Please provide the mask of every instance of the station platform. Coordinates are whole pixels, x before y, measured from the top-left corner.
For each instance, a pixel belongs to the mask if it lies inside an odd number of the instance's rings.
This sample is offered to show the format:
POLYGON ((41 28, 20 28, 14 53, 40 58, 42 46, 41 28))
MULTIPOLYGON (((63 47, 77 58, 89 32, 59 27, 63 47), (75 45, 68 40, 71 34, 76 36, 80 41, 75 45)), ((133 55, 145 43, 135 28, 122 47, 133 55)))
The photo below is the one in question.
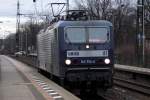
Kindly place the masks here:
POLYGON ((115 69, 120 70, 122 70, 132 72, 141 74, 150 75, 150 68, 144 68, 132 66, 126 65, 115 64, 114 68, 115 66, 115 69))
POLYGON ((2 55, 0 55, 0 100, 81 100, 66 90, 45 77, 38 73, 36 69, 30 67, 18 61, 6 56, 2 55))

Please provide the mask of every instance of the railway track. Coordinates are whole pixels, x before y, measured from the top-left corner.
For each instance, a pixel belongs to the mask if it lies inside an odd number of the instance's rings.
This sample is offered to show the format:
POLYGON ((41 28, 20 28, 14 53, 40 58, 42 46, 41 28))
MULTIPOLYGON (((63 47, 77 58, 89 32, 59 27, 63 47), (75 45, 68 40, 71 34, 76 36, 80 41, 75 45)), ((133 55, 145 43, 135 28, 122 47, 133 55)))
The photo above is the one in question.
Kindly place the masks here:
POLYGON ((114 79, 114 85, 124 88, 137 92, 141 93, 145 95, 150 95, 150 85, 145 84, 136 82, 136 81, 122 79, 117 77, 112 78, 114 79))
MULTIPOLYGON (((114 76, 114 85, 119 87, 123 88, 136 92, 146 95, 150 95, 150 85, 149 85, 142 83, 137 82, 133 80, 127 80, 123 78, 119 78, 117 75, 115 78, 114 76)), ((112 99, 106 96, 101 96, 97 95, 91 96, 87 94, 86 96, 79 96, 81 99, 86 100, 92 100, 90 99, 97 100, 112 100, 112 99)), ((112 95, 111 96, 112 98, 112 95)))

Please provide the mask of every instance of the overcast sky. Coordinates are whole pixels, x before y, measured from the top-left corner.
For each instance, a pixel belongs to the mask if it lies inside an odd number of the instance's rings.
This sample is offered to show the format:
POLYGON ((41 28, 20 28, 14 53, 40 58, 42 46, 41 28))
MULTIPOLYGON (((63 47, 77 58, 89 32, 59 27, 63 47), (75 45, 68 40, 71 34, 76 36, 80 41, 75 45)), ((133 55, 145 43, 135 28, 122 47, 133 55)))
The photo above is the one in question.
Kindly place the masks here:
MULTIPOLYGON (((17 2, 18 0, 5 0, 0 0, 0 22, 2 21, 4 23, 0 23, 0 33, 1 34, 0 37, 0 38, 4 36, 1 36, 4 35, 8 34, 10 32, 15 33, 16 24, 16 20, 17 6, 17 2)), ((35 3, 33 3, 33 0, 20 0, 18 1, 20 1, 20 13, 27 14, 34 14, 35 12, 35 3)), ((40 12, 50 11, 50 5, 48 5, 49 3, 54 2, 64 2, 67 0, 35 0, 37 1, 36 3, 37 11, 40 12)), ((25 22, 25 17, 22 17, 21 22, 25 22)), ((71 0, 70 2, 72 2, 71 0)))
MULTIPOLYGON (((17 3, 18 0, 0 0, 0 16, 15 16, 16 15, 17 3)), ((22 13, 24 13, 33 12, 34 10, 34 4, 32 0, 19 0, 20 2, 20 9, 22 13)), ((48 8, 48 3, 50 3, 52 1, 63 1, 61 0, 37 0, 37 4, 36 2, 38 10, 41 10, 42 6, 44 8, 48 8)))
MULTIPOLYGON (((18 0, 5 0, 0 0, 0 22, 2 21, 4 23, 0 23, 0 33, 1 34, 5 34, 5 35, 9 33, 9 31, 13 33, 15 33, 16 24, 16 20, 17 6, 17 2, 18 0)), ((20 0, 18 1, 20 1, 20 13, 27 14, 31 14, 35 13, 35 3, 33 3, 33 0, 20 0)), ((40 12, 51 11, 49 3, 56 2, 64 2, 67 0, 35 0, 37 1, 36 3, 37 11, 40 12)), ((70 7, 74 5, 73 2, 77 0, 70 0, 70 5, 71 3, 70 7)), ((26 20, 25 17, 20 17, 22 18, 21 21, 23 24, 26 20)), ((2 36, 0 35, 0 39, 2 36)), ((132 0, 135 1, 137 0, 132 0)))

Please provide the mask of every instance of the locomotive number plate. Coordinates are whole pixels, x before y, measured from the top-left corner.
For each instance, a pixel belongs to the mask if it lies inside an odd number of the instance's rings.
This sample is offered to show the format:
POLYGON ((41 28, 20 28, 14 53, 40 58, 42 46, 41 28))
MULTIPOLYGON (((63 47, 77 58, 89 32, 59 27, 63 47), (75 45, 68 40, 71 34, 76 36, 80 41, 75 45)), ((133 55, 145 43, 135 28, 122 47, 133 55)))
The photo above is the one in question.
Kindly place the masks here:
POLYGON ((75 51, 71 50, 73 51, 67 51, 67 57, 107 57, 108 55, 108 50, 92 50, 86 51, 88 50, 75 51))
POLYGON ((91 64, 95 64, 96 63, 95 60, 81 60, 80 63, 83 64, 88 64, 86 63, 91 64))

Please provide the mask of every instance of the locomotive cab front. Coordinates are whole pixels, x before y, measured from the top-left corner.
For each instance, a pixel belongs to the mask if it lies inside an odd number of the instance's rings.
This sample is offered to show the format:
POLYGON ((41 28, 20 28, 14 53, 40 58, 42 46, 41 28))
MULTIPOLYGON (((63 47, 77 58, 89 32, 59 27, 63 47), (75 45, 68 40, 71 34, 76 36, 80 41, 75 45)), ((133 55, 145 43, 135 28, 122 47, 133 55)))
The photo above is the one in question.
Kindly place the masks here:
POLYGON ((88 82, 93 83, 99 86, 101 86, 110 87, 112 84, 113 64, 114 64, 113 57, 113 42, 112 25, 110 24, 107 25, 107 24, 103 22, 101 22, 105 24, 90 24, 92 23, 85 24, 83 23, 78 26, 76 25, 68 26, 64 27, 64 58, 65 76, 67 81, 72 82, 80 82, 80 83, 84 82, 88 82))

